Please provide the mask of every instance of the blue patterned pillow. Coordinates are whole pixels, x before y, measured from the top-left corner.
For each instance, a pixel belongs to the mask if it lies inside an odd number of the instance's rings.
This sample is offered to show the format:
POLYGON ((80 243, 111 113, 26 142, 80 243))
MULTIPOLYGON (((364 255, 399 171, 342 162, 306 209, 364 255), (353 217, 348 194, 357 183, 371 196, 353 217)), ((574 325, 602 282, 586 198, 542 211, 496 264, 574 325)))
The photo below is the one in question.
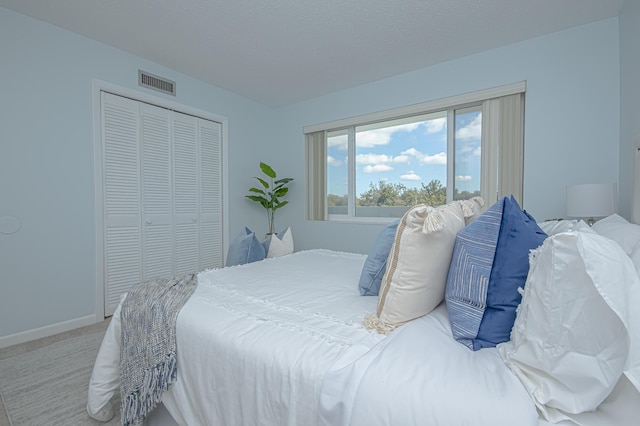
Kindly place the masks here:
POLYGON ((486 296, 489 285, 489 281, 499 234, 504 202, 504 197, 496 203, 474 221, 458 232, 446 284, 445 296, 454 339, 473 349, 473 340, 477 335, 486 306, 486 296))
POLYGON ((516 316, 516 309, 522 298, 517 288, 524 287, 529 269, 529 251, 540 246, 546 237, 544 233, 529 214, 521 210, 516 200, 511 196, 500 200, 478 219, 459 232, 449 272, 446 290, 446 297, 454 338, 474 350, 486 347, 493 347, 502 342, 508 341, 516 316))
POLYGON ((382 279, 385 273, 388 255, 395 238, 396 231, 400 220, 400 218, 384 227, 378 236, 363 266, 359 282, 359 290, 361 295, 366 296, 374 296, 378 295, 382 279))
POLYGON ((225 266, 231 266, 254 262, 265 258, 265 249, 261 242, 257 238, 254 232, 253 232, 248 228, 246 226, 244 231, 243 231, 230 243, 225 266))

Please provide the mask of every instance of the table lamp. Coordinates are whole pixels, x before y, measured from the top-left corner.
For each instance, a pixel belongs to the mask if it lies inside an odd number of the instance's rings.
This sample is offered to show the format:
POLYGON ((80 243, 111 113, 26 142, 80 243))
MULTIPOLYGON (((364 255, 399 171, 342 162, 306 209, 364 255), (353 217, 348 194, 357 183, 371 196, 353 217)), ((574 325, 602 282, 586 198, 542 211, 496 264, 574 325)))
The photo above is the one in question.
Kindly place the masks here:
POLYGON ((595 218, 601 218, 612 214, 617 211, 617 183, 608 183, 606 184, 580 184, 567 186, 566 191, 566 210, 567 216, 577 218, 588 218, 587 222, 591 227, 595 222, 595 218))

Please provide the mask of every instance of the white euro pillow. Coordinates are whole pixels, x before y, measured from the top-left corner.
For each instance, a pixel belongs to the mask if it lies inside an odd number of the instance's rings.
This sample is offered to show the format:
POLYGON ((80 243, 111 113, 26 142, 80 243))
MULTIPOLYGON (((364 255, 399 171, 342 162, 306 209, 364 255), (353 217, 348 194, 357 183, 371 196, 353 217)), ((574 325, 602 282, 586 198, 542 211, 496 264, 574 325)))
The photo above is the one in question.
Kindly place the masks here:
POLYGON ((640 226, 629 222, 624 218, 616 214, 613 214, 594 223, 592 229, 601 235, 606 237, 615 241, 623 248, 627 255, 631 255, 636 248, 640 245, 640 226))
POLYGON ((557 422, 583 412, 595 410, 610 393, 624 372, 636 388, 640 390, 640 316, 637 309, 640 304, 640 281, 629 258, 616 243, 593 232, 574 231, 554 235, 546 239, 542 246, 531 253, 529 271, 510 341, 498 345, 499 354, 529 392, 539 410, 548 421, 557 422))
POLYGON ((588 224, 582 220, 575 220, 565 219, 563 220, 550 220, 538 223, 538 226, 549 236, 564 232, 583 230, 591 230, 588 224))

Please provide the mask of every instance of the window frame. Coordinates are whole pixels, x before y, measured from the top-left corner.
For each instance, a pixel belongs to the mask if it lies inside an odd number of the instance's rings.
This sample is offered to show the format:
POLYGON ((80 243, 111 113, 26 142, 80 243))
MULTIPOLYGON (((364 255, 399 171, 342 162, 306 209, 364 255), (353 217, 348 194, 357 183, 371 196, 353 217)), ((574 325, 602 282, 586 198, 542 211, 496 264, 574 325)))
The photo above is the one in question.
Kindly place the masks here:
MULTIPOLYGON (((328 208, 326 204, 327 186, 326 159, 315 165, 316 169, 321 163, 324 168, 323 174, 325 182, 322 187, 325 194, 320 194, 314 191, 313 180, 319 174, 310 172, 309 168, 313 167, 313 159, 309 157, 311 149, 309 145, 309 135, 319 132, 323 133, 326 154, 327 133, 345 129, 354 133, 356 127, 387 121, 446 111, 448 123, 455 123, 455 111, 472 107, 479 107, 483 115, 483 128, 482 135, 483 155, 485 147, 485 138, 492 130, 485 131, 485 102, 496 99, 518 94, 524 95, 526 91, 526 81, 514 83, 473 92, 373 113, 306 126, 303 130, 307 144, 307 220, 316 220, 336 222, 363 223, 387 223, 398 218, 388 217, 368 217, 355 215, 355 141, 353 133, 349 135, 348 154, 349 159, 348 176, 348 204, 347 215, 328 214, 328 208), (314 203, 313 197, 323 196, 324 217, 319 217, 311 211, 311 207, 314 203)), ((446 191, 447 201, 452 200, 454 191, 455 157, 454 140, 455 124, 447 126, 447 158, 454 159, 451 163, 447 160, 447 180, 446 191)), ((500 158, 488 162, 483 159, 481 174, 483 180, 487 176, 494 177, 496 173, 488 173, 484 170, 488 163, 493 167, 500 167, 500 158)), ((499 146, 501 136, 494 132, 491 137, 499 140, 491 143, 499 146)), ((491 191, 485 196, 485 201, 492 202, 486 198, 491 198, 491 191)), ((489 151, 498 155, 500 148, 489 151)), ((481 187, 481 194, 487 187, 484 183, 481 187)), ((523 125, 519 130, 523 141, 523 125)), ((522 109, 522 120, 525 114, 522 109)), ((518 194, 521 199, 523 194, 518 194)))

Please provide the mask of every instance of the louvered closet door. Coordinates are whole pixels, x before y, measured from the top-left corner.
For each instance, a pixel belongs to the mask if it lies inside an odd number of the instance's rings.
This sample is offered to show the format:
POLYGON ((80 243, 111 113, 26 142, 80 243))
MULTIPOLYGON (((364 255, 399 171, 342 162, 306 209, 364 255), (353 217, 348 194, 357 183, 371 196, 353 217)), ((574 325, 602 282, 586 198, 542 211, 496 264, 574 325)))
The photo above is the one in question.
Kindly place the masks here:
POLYGON ((104 261, 105 315, 112 315, 119 302, 120 296, 137 283, 159 277, 171 277, 223 266, 222 215, 222 124, 114 95, 102 93, 102 177, 104 200, 104 261))
POLYGON ((200 198, 201 214, 200 222, 201 226, 200 237, 200 265, 202 269, 206 269, 221 266, 223 262, 222 221, 222 160, 221 156, 222 152, 222 127, 220 123, 199 119, 200 147, 201 194, 200 198))
POLYGON ((101 93, 102 118, 103 177, 104 235, 104 253, 105 315, 112 315, 119 302, 119 296, 142 279, 141 232, 141 210, 139 156, 139 107, 137 102, 109 94, 101 93))
POLYGON ((173 158, 174 174, 173 178, 174 212, 173 216, 174 222, 175 276, 180 276, 184 274, 198 272, 200 268, 199 208, 199 178, 200 174, 198 156, 198 118, 189 115, 173 112, 173 158))
POLYGON ((172 154, 170 134, 170 119, 171 111, 146 104, 140 104, 141 124, 140 134, 142 153, 142 163, 143 234, 142 248, 143 258, 143 281, 159 277, 169 277, 173 276, 172 206, 172 154))

